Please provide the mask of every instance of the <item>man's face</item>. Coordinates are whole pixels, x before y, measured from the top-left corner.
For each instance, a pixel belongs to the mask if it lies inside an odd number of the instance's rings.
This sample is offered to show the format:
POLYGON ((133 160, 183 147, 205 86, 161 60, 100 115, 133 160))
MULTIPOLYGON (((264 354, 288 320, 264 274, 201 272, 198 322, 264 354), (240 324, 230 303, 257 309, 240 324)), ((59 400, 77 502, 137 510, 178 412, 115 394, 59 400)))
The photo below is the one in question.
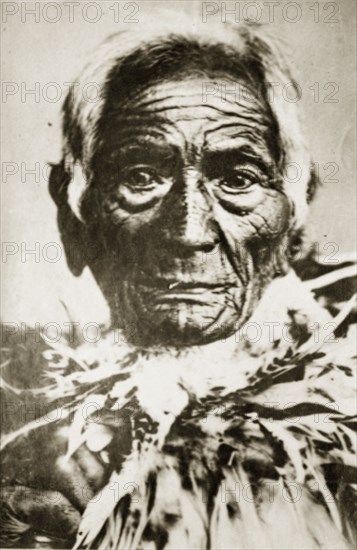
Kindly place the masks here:
POLYGON ((276 261, 273 252, 286 236, 290 214, 289 202, 276 181, 276 167, 272 157, 273 143, 270 121, 258 99, 253 100, 252 94, 205 95, 202 80, 192 79, 155 85, 121 107, 119 115, 113 115, 103 135, 103 146, 94 160, 94 179, 85 199, 86 213, 95 208, 100 223, 94 227, 101 254, 90 266, 110 306, 114 323, 144 343, 160 343, 180 345, 208 342, 232 334, 249 317, 263 290, 276 273, 276 261))

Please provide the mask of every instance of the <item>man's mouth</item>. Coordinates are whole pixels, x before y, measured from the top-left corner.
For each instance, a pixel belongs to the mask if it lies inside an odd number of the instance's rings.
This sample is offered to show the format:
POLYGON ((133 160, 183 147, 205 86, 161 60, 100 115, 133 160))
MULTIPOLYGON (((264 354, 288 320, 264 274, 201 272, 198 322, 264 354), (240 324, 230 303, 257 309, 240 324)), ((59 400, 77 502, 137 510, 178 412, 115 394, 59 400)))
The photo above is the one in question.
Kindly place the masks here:
POLYGON ((141 280, 139 286, 146 290, 150 289, 154 293, 157 300, 172 301, 188 300, 191 301, 206 301, 208 296, 212 297, 216 294, 220 294, 224 293, 229 289, 236 285, 232 283, 225 283, 217 282, 213 283, 201 280, 189 281, 184 281, 171 278, 161 278, 149 278, 146 280, 141 280))

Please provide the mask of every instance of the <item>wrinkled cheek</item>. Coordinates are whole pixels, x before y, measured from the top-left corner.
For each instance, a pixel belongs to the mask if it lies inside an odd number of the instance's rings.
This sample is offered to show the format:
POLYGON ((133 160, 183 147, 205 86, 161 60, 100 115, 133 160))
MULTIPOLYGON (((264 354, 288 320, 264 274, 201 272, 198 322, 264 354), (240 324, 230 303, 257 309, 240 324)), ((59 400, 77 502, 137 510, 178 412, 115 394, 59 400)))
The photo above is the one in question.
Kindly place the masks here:
MULTIPOLYGON (((254 204, 238 212, 232 213, 221 207, 215 209, 216 220, 220 228, 221 235, 230 258, 236 272, 244 286, 248 286, 259 273, 264 275, 268 282, 274 276, 276 272, 282 269, 281 255, 286 256, 292 211, 288 198, 274 190, 263 195, 261 199, 254 204)), ((262 281, 258 281, 260 286, 265 286, 262 281)))
POLYGON ((290 228, 292 216, 292 208, 289 201, 285 196, 279 194, 278 196, 268 197, 254 208, 246 212, 246 221, 248 226, 247 231, 247 236, 248 240, 252 239, 259 240, 263 243, 272 243, 280 241, 286 235, 290 228))
POLYGON ((291 222, 293 213, 293 207, 289 199, 285 195, 281 194, 276 198, 268 201, 265 208, 263 204, 258 210, 259 213, 264 212, 264 216, 266 223, 263 227, 263 234, 265 233, 267 237, 273 240, 283 236, 288 232, 291 226, 291 222))

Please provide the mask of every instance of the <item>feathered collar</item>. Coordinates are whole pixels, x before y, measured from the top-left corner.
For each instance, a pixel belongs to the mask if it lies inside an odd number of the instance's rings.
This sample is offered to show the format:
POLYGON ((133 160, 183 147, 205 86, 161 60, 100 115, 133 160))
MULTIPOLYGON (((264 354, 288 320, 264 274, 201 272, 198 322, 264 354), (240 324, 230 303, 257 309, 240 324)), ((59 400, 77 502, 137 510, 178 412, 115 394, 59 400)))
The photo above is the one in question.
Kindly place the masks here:
MULTIPOLYGON (((69 419, 67 459, 83 444, 113 466, 112 475, 99 500, 89 504, 83 516, 76 548, 147 548, 150 540, 156 540, 153 532, 164 532, 167 548, 222 548, 258 548, 264 539, 266 548, 277 548, 283 541, 273 526, 266 485, 268 480, 276 480, 281 490, 274 505, 288 522, 302 522, 298 544, 311 548, 323 548, 328 536, 336 548, 347 548, 353 534, 344 513, 341 489, 336 490, 333 503, 326 497, 328 472, 338 472, 338 487, 351 488, 351 478, 345 472, 354 465, 355 441, 352 430, 355 411, 354 359, 355 355, 352 328, 337 343, 334 333, 353 308, 353 299, 346 303, 334 318, 314 300, 311 290, 318 287, 319 281, 304 283, 292 272, 272 282, 251 319, 239 332, 229 339, 185 350, 136 348, 126 343, 122 334, 111 332, 95 346, 86 344, 74 349, 63 343, 54 345, 44 353, 48 366, 47 378, 53 383, 36 391, 69 419), (250 501, 237 503, 230 492, 228 504, 219 497, 223 484, 251 485, 259 496, 253 494, 250 501), (281 502, 283 492, 293 483, 306 489, 302 501, 281 502), (119 448, 124 418, 129 422, 131 444, 122 457, 112 451, 119 448), (117 502, 110 498, 113 482, 126 489, 117 502), (163 518, 165 508, 181 519, 170 526, 163 518), (309 515, 320 520, 320 528, 310 522, 309 515), (164 491, 177 491, 170 500, 164 491), (93 408, 87 406, 94 405, 97 421, 93 422, 93 408)), ((4 437, 3 447, 41 424, 41 418, 4 437)))

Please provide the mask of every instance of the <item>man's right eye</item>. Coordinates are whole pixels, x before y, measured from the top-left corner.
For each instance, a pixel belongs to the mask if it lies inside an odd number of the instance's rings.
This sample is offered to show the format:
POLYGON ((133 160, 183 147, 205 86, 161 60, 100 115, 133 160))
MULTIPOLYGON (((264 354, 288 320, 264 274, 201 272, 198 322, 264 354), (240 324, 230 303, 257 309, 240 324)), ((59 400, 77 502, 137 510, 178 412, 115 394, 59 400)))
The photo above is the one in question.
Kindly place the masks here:
POLYGON ((120 175, 120 179, 122 184, 127 185, 133 189, 138 191, 147 190, 153 189, 157 185, 162 183, 162 179, 159 175, 156 169, 150 166, 144 165, 140 165, 128 168, 127 168, 122 171, 120 175))

